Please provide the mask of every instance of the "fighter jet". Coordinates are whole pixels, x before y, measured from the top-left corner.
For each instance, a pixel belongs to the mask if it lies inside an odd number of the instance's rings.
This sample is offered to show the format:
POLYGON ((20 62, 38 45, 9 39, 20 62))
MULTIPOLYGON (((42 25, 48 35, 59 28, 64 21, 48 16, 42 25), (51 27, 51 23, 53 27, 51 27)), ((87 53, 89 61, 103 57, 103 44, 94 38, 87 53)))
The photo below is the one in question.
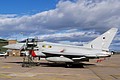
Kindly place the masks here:
MULTIPOLYGON (((39 57, 45 57, 47 61, 54 62, 62 62, 66 63, 67 67, 73 66, 71 65, 74 63, 79 63, 85 61, 89 61, 89 59, 93 59, 100 58, 110 57, 112 54, 113 53, 109 51, 109 47, 116 34, 118 29, 116 28, 111 28, 111 29, 101 35, 92 41, 87 44, 86 44, 82 46, 77 46, 62 44, 57 43, 45 42, 39 42, 37 43, 37 47, 38 51, 35 51, 30 54, 34 57, 38 56, 39 57)), ((25 46, 24 44, 26 43, 17 43, 19 44, 15 44, 4 46, 4 48, 15 49, 21 49, 25 46)))

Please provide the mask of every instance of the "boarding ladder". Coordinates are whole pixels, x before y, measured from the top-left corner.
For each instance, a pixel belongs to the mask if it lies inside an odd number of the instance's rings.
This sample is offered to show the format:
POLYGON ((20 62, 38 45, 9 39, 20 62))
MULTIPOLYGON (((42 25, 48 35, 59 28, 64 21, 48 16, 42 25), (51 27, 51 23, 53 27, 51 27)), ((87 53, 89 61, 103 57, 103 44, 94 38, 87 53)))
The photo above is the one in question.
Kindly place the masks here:
POLYGON ((36 51, 37 49, 36 50, 37 46, 38 39, 34 38, 29 38, 27 39, 26 40, 25 47, 24 47, 26 54, 27 55, 23 57, 23 60, 22 67, 27 67, 34 66, 34 60, 33 62, 34 57, 32 55, 32 51, 36 51))

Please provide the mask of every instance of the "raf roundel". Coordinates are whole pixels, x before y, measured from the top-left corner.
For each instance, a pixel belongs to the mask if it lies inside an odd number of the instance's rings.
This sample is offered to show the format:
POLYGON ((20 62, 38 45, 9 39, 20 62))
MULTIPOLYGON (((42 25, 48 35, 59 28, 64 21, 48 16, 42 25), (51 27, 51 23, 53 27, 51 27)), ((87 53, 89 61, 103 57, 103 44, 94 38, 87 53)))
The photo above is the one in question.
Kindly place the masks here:
POLYGON ((105 37, 102 38, 105 39, 105 37))

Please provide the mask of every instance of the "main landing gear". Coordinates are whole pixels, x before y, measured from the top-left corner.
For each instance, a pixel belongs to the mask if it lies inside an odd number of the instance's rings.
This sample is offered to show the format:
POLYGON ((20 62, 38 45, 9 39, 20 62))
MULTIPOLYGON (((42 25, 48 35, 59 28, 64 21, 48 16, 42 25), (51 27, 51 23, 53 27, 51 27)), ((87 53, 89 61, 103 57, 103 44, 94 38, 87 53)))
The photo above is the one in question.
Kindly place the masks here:
POLYGON ((73 64, 72 62, 66 62, 66 68, 70 68, 74 65, 73 64))

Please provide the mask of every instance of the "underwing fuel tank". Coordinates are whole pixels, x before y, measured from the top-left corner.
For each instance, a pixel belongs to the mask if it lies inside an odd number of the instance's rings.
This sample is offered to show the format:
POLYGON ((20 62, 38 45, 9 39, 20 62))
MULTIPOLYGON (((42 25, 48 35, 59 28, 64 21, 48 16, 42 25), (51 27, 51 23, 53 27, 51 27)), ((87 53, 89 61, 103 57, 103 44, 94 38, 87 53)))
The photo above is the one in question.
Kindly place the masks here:
POLYGON ((65 57, 50 57, 46 58, 47 61, 54 62, 72 62, 74 61, 70 59, 65 57))

